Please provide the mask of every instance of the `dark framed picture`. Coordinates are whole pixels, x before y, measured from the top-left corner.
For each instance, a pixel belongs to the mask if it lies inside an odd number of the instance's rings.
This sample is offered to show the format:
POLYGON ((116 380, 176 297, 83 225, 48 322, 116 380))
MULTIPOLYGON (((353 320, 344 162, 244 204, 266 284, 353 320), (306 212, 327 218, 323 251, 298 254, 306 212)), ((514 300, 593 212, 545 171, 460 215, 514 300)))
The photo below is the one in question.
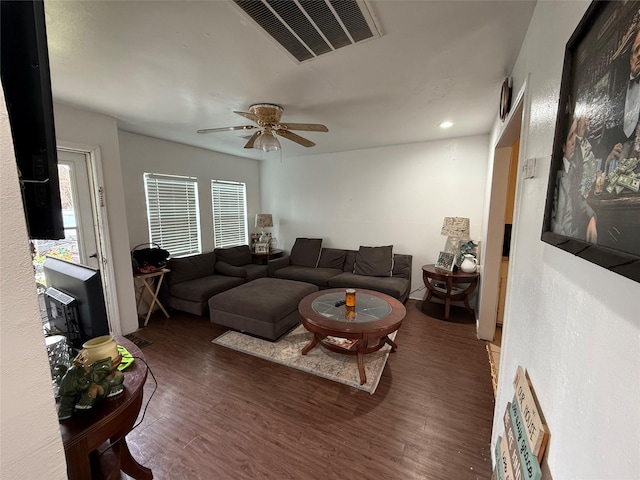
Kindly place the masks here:
POLYGON ((640 283, 640 1, 618 2, 594 2, 590 6, 566 46, 555 135, 551 161, 542 235, 543 241, 640 283))
POLYGON ((440 251, 435 267, 449 271, 453 271, 455 267, 456 261, 456 255, 452 253, 440 251))

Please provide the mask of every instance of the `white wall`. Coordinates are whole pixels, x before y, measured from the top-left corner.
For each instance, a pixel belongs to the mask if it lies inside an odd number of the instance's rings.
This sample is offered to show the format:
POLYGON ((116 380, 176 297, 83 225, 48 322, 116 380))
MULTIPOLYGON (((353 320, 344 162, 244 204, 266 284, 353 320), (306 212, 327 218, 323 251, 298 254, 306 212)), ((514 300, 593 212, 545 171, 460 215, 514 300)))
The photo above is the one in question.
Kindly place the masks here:
POLYGON ((0 271, 0 375, 2 415, 0 421, 0 477, 8 479, 63 479, 67 478, 65 457, 59 429, 48 361, 37 299, 14 152, 3 92, 0 87, 0 176, 0 271))
POLYGON ((247 207, 249 222, 249 232, 254 231, 254 219, 260 208, 260 169, 258 161, 210 151, 149 137, 121 131, 119 135, 120 150, 130 246, 132 248, 139 244, 149 242, 149 238, 143 177, 143 173, 155 173, 192 176, 198 178, 198 191, 200 214, 202 247, 204 252, 213 250, 213 227, 211 193, 211 179, 245 182, 247 190, 247 207))
POLYGON ((522 133, 523 154, 520 159, 537 157, 535 178, 518 181, 505 322, 492 441, 503 431, 502 418, 506 404, 513 396, 512 380, 517 366, 521 365, 528 370, 551 433, 547 457, 553 479, 637 479, 640 465, 640 310, 638 306, 639 284, 542 242, 540 238, 557 109, 563 58, 565 45, 590 2, 538 2, 524 44, 513 73, 514 91, 519 91, 529 73, 522 133))
POLYGON ((73 145, 80 144, 99 148, 103 167, 104 194, 110 237, 112 258, 106 260, 112 262, 116 280, 116 294, 118 305, 120 328, 122 335, 132 332, 138 329, 138 319, 135 308, 135 296, 131 268, 129 238, 127 227, 127 212, 125 206, 117 127, 116 120, 113 118, 60 104, 54 104, 54 115, 57 141, 58 145, 73 145))
POLYGON ((436 261, 439 251, 443 249, 447 238, 440 235, 444 216, 470 217, 472 239, 480 239, 489 141, 488 135, 448 140, 287 159, 273 158, 262 163, 262 206, 264 211, 274 215, 273 235, 277 238, 279 247, 290 250, 296 237, 321 237, 325 247, 356 249, 361 245, 394 245, 394 252, 413 255, 412 291, 418 290, 410 297, 423 299, 424 295, 421 266, 436 261))

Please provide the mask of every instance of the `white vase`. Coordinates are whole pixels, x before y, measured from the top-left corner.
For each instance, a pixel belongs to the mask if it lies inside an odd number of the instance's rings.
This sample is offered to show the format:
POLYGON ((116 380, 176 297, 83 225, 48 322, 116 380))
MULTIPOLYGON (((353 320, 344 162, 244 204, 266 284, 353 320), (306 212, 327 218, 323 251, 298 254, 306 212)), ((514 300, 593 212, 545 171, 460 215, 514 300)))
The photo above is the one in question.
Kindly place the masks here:
POLYGON ((477 261, 476 259, 473 255, 467 254, 464 255, 464 259, 462 262, 460 266, 461 271, 467 273, 472 273, 476 272, 477 268, 477 261))

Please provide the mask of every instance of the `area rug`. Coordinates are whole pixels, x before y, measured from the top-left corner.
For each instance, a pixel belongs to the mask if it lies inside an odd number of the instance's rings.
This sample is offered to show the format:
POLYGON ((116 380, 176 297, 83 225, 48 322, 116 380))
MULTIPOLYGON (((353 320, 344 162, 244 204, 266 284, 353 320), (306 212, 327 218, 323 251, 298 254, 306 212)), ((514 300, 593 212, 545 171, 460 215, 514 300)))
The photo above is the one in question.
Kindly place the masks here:
MULTIPOLYGON (((312 334, 301 325, 274 343, 234 331, 227 331, 211 342, 219 345, 303 371, 368 392, 373 395, 377 387, 388 357, 391 347, 386 345, 378 351, 364 356, 364 360, 367 382, 361 386, 358 370, 356 355, 345 355, 332 352, 319 345, 315 347, 306 355, 302 355, 300 350, 312 340, 312 334)), ((388 336, 393 340, 397 332, 388 336)))

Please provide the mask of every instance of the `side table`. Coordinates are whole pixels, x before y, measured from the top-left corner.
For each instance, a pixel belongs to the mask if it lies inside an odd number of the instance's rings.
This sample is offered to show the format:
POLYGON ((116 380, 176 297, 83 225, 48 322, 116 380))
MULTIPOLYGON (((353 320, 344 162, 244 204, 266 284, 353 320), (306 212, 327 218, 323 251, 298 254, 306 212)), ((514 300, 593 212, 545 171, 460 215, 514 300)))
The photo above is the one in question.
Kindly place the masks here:
POLYGON ((137 298, 136 307, 137 311, 144 298, 146 304, 148 305, 148 309, 144 323, 146 327, 153 309, 154 305, 157 305, 168 319, 170 316, 157 297, 165 274, 171 271, 165 268, 162 269, 148 273, 135 273, 133 278, 141 280, 142 284, 140 287, 136 287, 136 294, 137 298), (149 292, 151 296, 151 302, 149 303, 144 297, 145 290, 149 292), (152 288, 154 281, 156 282, 155 289, 152 288))
POLYGON ((266 253, 259 253, 253 252, 251 253, 252 257, 254 263, 266 265, 269 260, 282 257, 284 252, 283 250, 279 249, 274 249, 266 253))
POLYGON ((153 475, 150 469, 138 463, 131 454, 127 445, 126 436, 131 430, 139 414, 143 400, 143 389, 147 376, 147 367, 144 362, 144 356, 138 347, 126 338, 115 336, 116 343, 124 346, 136 359, 132 365, 124 371, 124 392, 116 397, 108 398, 97 404, 90 410, 75 413, 71 418, 61 421, 60 429, 67 461, 68 476, 70 480, 84 480, 94 478, 120 478, 120 470, 131 477, 140 480, 151 480, 153 475))
POLYGON ((463 301, 466 309, 472 314, 476 315, 469 303, 469 297, 473 292, 477 286, 479 275, 477 272, 471 273, 466 273, 459 270, 452 272, 436 268, 434 264, 422 265, 423 277, 423 281, 428 291, 428 294, 423 304, 430 302, 431 298, 434 297, 445 301, 445 320, 449 319, 451 301, 463 301), (437 286, 438 282, 442 282, 442 286, 437 286), (455 289, 454 285, 463 285, 455 289))

